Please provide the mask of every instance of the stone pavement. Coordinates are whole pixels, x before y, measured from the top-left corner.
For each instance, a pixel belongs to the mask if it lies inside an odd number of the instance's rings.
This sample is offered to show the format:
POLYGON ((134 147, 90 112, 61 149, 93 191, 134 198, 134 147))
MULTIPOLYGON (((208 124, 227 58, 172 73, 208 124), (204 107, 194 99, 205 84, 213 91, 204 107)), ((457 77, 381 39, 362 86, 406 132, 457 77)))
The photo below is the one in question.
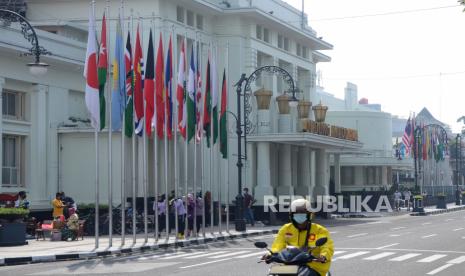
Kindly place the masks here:
POLYGON ((76 260, 94 258, 115 255, 152 251, 162 249, 209 243, 217 241, 222 241, 277 233, 277 227, 247 227, 247 232, 235 232, 233 224, 228 234, 223 229, 222 233, 207 233, 204 238, 200 232, 198 238, 192 238, 184 240, 178 240, 173 236, 168 239, 162 236, 156 243, 153 233, 149 233, 149 238, 147 243, 145 243, 145 234, 138 234, 134 244, 132 235, 127 235, 125 239, 125 245, 121 246, 121 236, 113 236, 113 246, 109 248, 109 239, 107 235, 99 238, 99 248, 95 249, 95 241, 94 237, 84 237, 84 240, 70 241, 59 241, 53 242, 49 239, 41 240, 28 240, 28 245, 4 247, 0 247, 0 265, 10 265, 68 260, 76 260))

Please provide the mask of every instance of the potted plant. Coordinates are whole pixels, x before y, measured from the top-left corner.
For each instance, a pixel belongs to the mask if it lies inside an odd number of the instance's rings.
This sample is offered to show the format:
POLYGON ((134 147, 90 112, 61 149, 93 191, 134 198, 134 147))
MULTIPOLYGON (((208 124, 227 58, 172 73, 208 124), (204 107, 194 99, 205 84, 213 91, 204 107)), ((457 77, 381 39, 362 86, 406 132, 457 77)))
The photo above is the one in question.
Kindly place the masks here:
POLYGON ((446 195, 444 193, 440 193, 436 195, 437 201, 437 209, 447 209, 446 202, 446 195))
POLYGON ((30 210, 21 208, 0 208, 0 246, 24 245, 27 244, 26 239, 26 223, 24 223, 24 218, 28 216, 30 210))

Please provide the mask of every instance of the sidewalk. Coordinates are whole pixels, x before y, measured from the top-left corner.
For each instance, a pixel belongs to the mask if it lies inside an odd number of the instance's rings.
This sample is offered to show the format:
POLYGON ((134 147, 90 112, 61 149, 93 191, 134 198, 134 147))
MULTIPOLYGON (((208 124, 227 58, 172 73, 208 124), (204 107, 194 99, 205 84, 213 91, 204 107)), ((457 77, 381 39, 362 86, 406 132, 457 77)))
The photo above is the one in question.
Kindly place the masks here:
POLYGON ((191 238, 187 240, 176 240, 173 234, 167 241, 163 236, 156 242, 154 238, 153 233, 149 233, 149 238, 147 243, 145 243, 145 234, 138 234, 135 245, 131 234, 125 236, 125 245, 121 247, 121 236, 113 236, 113 246, 109 248, 109 241, 108 236, 101 236, 99 240, 99 248, 95 250, 95 241, 94 237, 84 237, 84 240, 72 241, 61 241, 53 242, 49 239, 41 240, 28 240, 29 245, 20 246, 0 247, 0 265, 12 265, 32 263, 62 261, 63 260, 78 260, 101 257, 112 255, 127 254, 151 251, 162 249, 188 246, 186 245, 205 244, 211 242, 271 234, 277 233, 277 227, 252 227, 248 226, 246 232, 236 232, 233 224, 228 234, 223 228, 222 234, 216 233, 207 233, 205 238, 199 232, 199 238, 191 238))
POLYGON ((433 215, 438 214, 452 212, 456 211, 465 210, 465 205, 462 205, 458 206, 454 203, 450 203, 446 205, 447 209, 438 209, 435 207, 425 207, 424 210, 426 212, 422 213, 419 212, 411 213, 412 216, 414 216, 433 215))

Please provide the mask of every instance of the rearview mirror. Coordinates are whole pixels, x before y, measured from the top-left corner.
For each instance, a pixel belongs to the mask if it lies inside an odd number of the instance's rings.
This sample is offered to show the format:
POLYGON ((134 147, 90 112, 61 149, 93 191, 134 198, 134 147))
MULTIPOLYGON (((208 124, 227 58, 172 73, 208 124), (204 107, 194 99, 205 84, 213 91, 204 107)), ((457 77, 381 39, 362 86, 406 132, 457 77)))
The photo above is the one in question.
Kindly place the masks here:
POLYGON ((265 242, 256 242, 254 243, 255 247, 265 249, 263 248, 267 248, 267 243, 265 242))
POLYGON ((320 246, 324 245, 327 241, 327 238, 326 237, 318 239, 315 243, 316 246, 320 246))

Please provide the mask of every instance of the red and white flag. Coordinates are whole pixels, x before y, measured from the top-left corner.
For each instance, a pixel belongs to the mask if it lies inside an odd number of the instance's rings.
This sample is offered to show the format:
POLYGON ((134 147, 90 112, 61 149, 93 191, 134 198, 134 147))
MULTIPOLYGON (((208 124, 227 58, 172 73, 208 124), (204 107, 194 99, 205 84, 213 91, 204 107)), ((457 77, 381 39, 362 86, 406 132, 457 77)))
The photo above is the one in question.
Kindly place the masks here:
POLYGON ((99 85, 97 67, 97 45, 95 29, 95 16, 93 13, 92 8, 90 8, 89 15, 89 25, 87 47, 85 64, 84 71, 84 76, 86 80, 85 96, 85 100, 87 108, 91 116, 91 124, 95 129, 100 130, 100 108, 99 89, 99 85))

